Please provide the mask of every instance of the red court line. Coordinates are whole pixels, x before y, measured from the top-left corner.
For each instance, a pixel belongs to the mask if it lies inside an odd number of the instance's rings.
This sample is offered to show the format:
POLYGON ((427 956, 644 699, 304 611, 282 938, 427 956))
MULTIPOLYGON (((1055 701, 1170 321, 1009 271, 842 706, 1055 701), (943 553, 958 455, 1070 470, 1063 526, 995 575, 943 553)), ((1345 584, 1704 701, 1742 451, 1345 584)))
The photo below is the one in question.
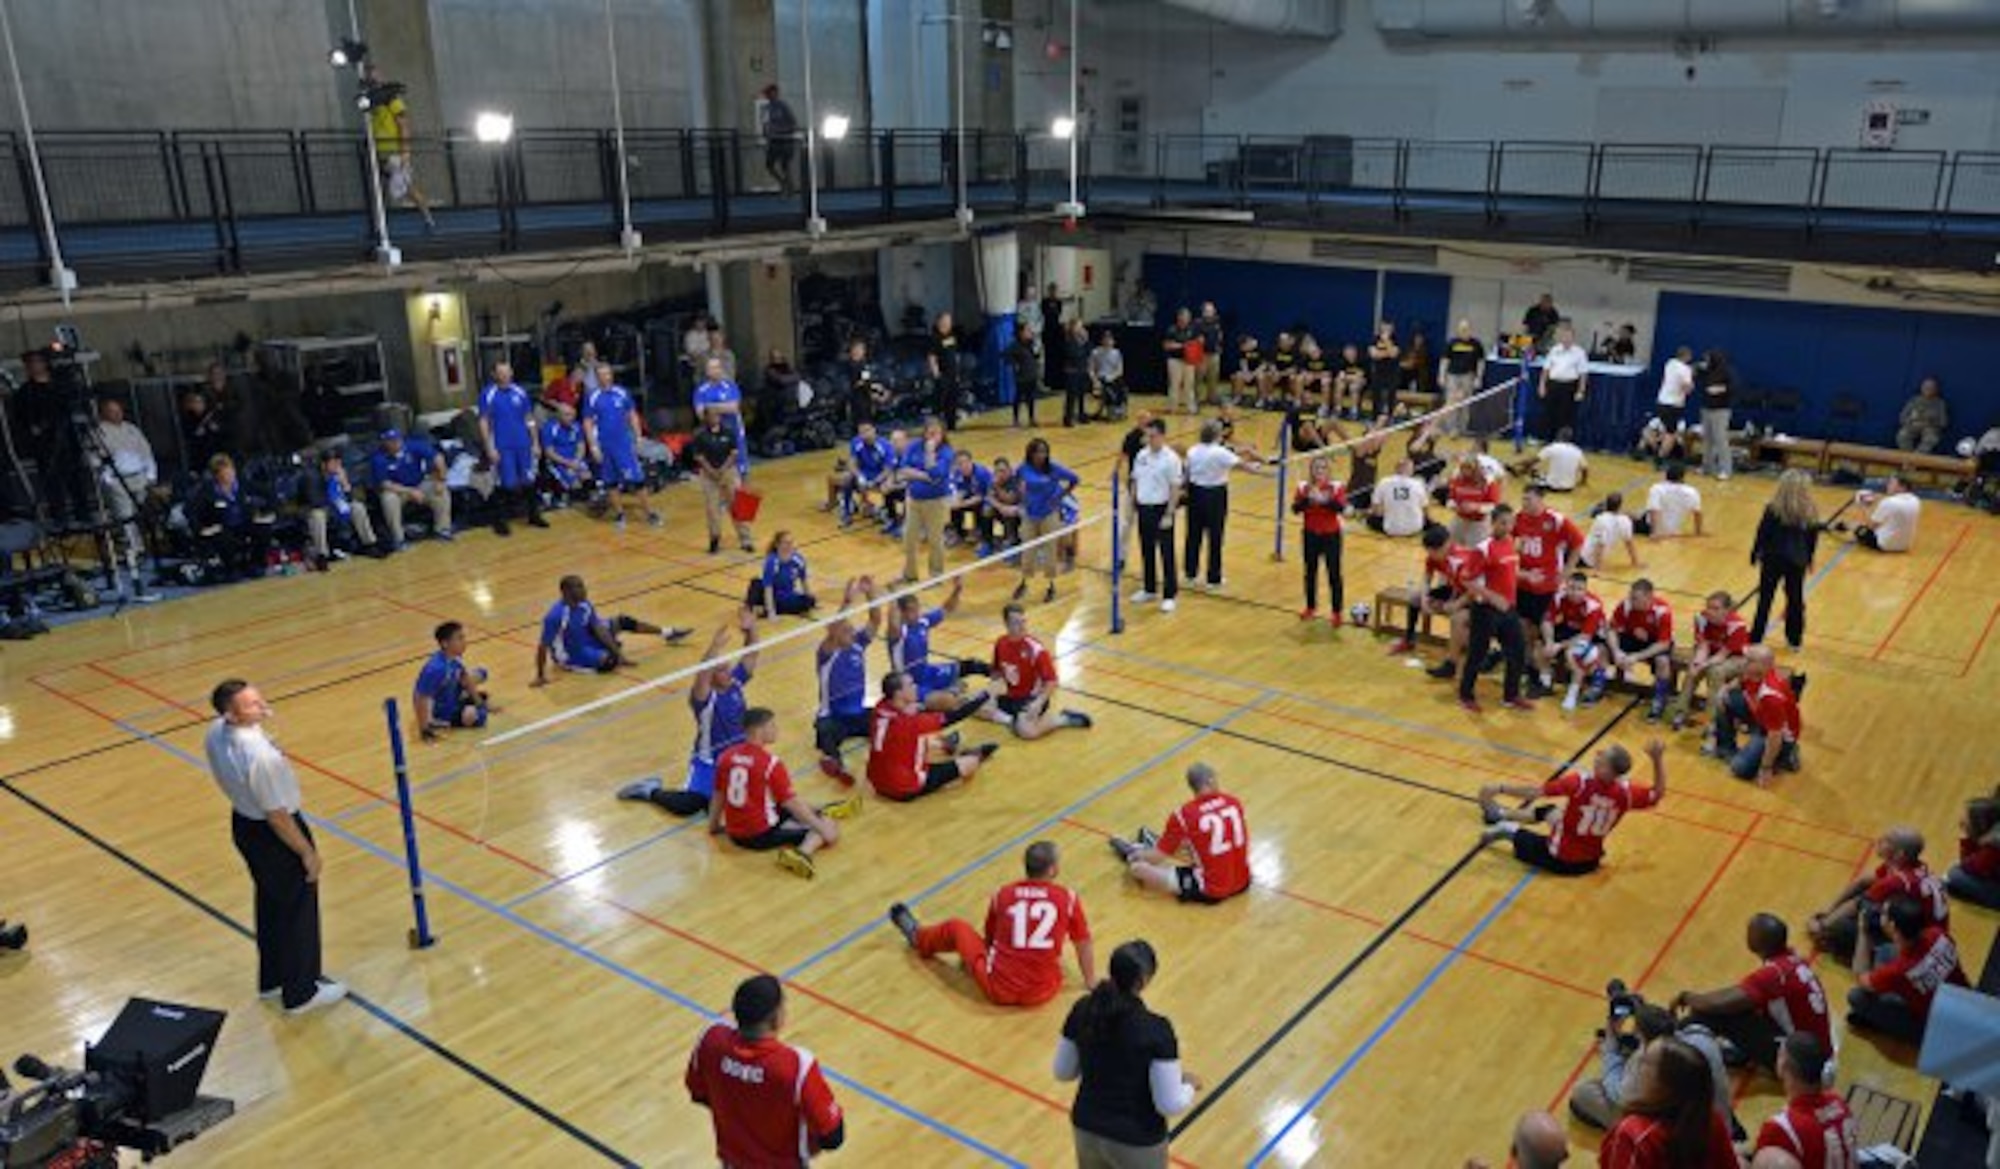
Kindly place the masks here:
POLYGON ((1958 677, 1965 678, 1977 662, 1993 630, 1996 619, 2000 617, 2000 601, 1996 601, 1970 654, 1960 671, 1958 677))
POLYGON ((1962 525, 1951 546, 1925 579, 1915 595, 1906 603, 1895 622, 1871 655, 1872 659, 1877 660, 1916 609, 1921 600, 1935 583, 1948 563, 1962 545, 1971 531, 1971 524, 1962 525))

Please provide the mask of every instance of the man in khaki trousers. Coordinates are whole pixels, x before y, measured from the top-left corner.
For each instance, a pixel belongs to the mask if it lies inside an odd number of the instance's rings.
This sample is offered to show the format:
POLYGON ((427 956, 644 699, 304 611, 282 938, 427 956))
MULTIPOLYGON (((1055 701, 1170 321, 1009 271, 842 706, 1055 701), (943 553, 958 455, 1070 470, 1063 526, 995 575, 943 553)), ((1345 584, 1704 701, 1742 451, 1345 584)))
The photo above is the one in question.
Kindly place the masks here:
POLYGON ((1198 362, 1188 360, 1188 346, 1199 341, 1199 330, 1193 325, 1189 309, 1183 308, 1177 312, 1174 322, 1164 334, 1163 345, 1167 357, 1169 412, 1193 414, 1198 412, 1196 377, 1199 367, 1198 362))
POLYGON ((735 437, 725 426, 722 412, 710 408, 703 413, 704 427, 693 439, 692 448, 703 496, 709 539, 709 554, 719 552, 724 523, 732 524, 741 550, 746 553, 755 551, 750 524, 734 520, 730 512, 731 504, 742 483, 737 464, 737 447, 735 437))

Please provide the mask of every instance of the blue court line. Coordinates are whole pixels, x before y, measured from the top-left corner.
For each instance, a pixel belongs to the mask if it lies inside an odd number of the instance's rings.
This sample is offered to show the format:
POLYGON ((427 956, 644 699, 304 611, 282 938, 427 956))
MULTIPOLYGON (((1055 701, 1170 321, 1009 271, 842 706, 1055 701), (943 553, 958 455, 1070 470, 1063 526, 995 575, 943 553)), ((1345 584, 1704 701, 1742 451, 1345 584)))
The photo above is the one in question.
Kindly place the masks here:
POLYGON ((1823 579, 1858 545, 1853 543, 1844 543, 1833 554, 1805 583, 1803 591, 1809 595, 1823 579))
POLYGON ((1391 1013, 1253 1156, 1248 1163, 1248 1169, 1261 1165, 1294 1128, 1310 1114, 1395 1027, 1487 929, 1519 896, 1536 875, 1536 870, 1528 870, 1517 883, 1439 962, 1391 1013))
MULTIPOLYGON (((521 929, 711 1022, 721 1017, 698 1002, 646 976, 444 878, 425 869, 420 872, 426 885, 442 890, 521 929)), ((826 1077, 905 1117, 954 1140, 992 1160, 1015 1169, 1027 1169, 1027 1165, 844 1074, 822 1064, 826 1077)), ((357 835, 328 818, 307 817, 316 828, 407 873, 405 859, 357 835)), ((110 720, 114 726, 195 768, 206 771, 206 761, 164 739, 119 720, 110 720)))
MULTIPOLYGON (((1261 694, 1223 718, 1186 736, 1037 824, 986 852, 914 895, 903 899, 904 903, 914 906, 1000 857, 1011 852, 1100 798, 1113 792, 1260 705, 1270 695, 1261 694)), ((793 981, 805 970, 838 953, 886 924, 886 917, 878 916, 781 973, 782 980, 793 981)))
POLYGON ((702 816, 692 818, 655 833, 602 858, 591 864, 574 872, 560 876, 504 903, 505 909, 514 909, 529 901, 546 894, 607 867, 615 862, 654 844, 699 826, 706 827, 708 819, 702 816))

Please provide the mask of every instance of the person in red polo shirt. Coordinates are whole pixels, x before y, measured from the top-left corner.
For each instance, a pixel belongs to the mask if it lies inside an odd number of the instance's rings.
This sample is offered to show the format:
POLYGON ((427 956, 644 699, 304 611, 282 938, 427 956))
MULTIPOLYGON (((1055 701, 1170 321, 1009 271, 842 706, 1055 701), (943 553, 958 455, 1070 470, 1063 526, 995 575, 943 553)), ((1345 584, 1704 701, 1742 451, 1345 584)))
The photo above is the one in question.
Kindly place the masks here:
POLYGON ((1501 784, 1484 786, 1478 794, 1482 817, 1487 825, 1481 836, 1482 846, 1510 837, 1517 860, 1557 875, 1582 875, 1596 870, 1601 863, 1607 838, 1628 811, 1642 811, 1658 806, 1666 797, 1665 744, 1655 739, 1644 747, 1651 765, 1652 781, 1649 786, 1634 785, 1627 779, 1633 763, 1628 750, 1616 743, 1597 752, 1589 774, 1571 771, 1540 786, 1501 784), (1503 796, 1523 800, 1559 797, 1565 801, 1559 812, 1553 806, 1502 808, 1498 802, 1503 796), (1555 828, 1546 835, 1525 828, 1554 818, 1555 828))
POLYGON ((1001 887, 990 901, 983 934, 961 918, 923 927, 905 902, 890 906, 889 920, 923 959, 949 952, 957 953, 964 969, 988 1001, 1001 1006, 1036 1006, 1051 1000, 1063 989, 1062 951, 1066 941, 1074 945, 1079 973, 1086 988, 1097 985, 1090 929, 1078 894, 1055 882, 1060 872, 1057 846, 1049 841, 1031 843, 1024 854, 1025 879, 1001 887))
POLYGON ((1544 697, 1553 683, 1545 649, 1553 639, 1552 619, 1566 569, 1571 566, 1584 543, 1584 533, 1566 516, 1547 507, 1542 487, 1531 485, 1524 490, 1521 509, 1514 522, 1512 537, 1520 558, 1520 579, 1517 606, 1529 646, 1530 657, 1540 663, 1539 677, 1529 679, 1530 697, 1544 697))
POLYGON ((1961 821, 1960 862, 1949 869, 1945 884, 1951 895, 1990 908, 2000 908, 2000 791, 1995 796, 1976 798, 1968 802, 1961 821))
POLYGON ((1193 796, 1170 816, 1162 833, 1141 829, 1133 842, 1112 836, 1109 845, 1140 885, 1191 903, 1214 904, 1245 891, 1251 883, 1247 816, 1239 799, 1221 790, 1214 767, 1198 761, 1188 768, 1185 779, 1193 796))
POLYGON ((1489 476, 1476 453, 1468 452, 1461 456, 1456 474, 1446 484, 1444 501, 1450 509, 1451 517, 1450 529, 1454 542, 1470 546, 1478 545, 1491 535, 1490 518, 1493 509, 1501 503, 1502 489, 1500 482, 1489 476))
POLYGON ((1646 715, 1648 722, 1657 722, 1663 715, 1672 692, 1675 669, 1673 653, 1673 617, 1671 605, 1657 593, 1650 579, 1641 578, 1633 582, 1628 597, 1617 605, 1611 613, 1609 647, 1613 664, 1621 675, 1628 675, 1643 663, 1651 670, 1654 682, 1652 698, 1646 715))
POLYGON ((866 778, 879 796, 903 803, 934 793, 955 782, 973 779, 982 764, 1000 748, 997 744, 984 744, 961 753, 957 748, 954 735, 948 739, 941 734, 948 726, 980 710, 991 698, 983 692, 948 713, 927 710, 909 673, 893 672, 883 679, 882 697, 872 712, 866 778))
POLYGON ((1526 664, 1526 648, 1517 607, 1520 560, 1511 538, 1513 510, 1503 503, 1493 508, 1491 522, 1492 536, 1477 546, 1483 568, 1482 576, 1466 586, 1471 602, 1467 653, 1460 667, 1459 696, 1461 707, 1474 714, 1482 710, 1475 698, 1475 685, 1493 641, 1499 639, 1504 662, 1504 705, 1515 710, 1532 711, 1534 704, 1520 695, 1526 664))
POLYGON ((1300 614, 1300 621, 1311 621, 1317 617, 1317 588, 1318 568, 1323 562, 1328 583, 1329 622, 1337 629, 1344 621, 1344 586, 1342 564, 1342 517, 1348 508, 1348 497, 1343 485, 1331 478, 1331 461, 1322 456, 1310 460, 1308 481, 1299 485, 1291 505, 1293 511, 1302 517, 1305 607, 1300 614))
MULTIPOLYGON (((1762 1125, 1756 1137, 1755 1153, 1773 1149, 1785 1154, 1802 1169, 1847 1169, 1858 1164, 1860 1144, 1857 1126, 1843 1098, 1829 1090, 1832 1048, 1811 1033, 1800 1031, 1789 1035, 1777 1049, 1776 1069, 1787 1096, 1786 1107, 1762 1125)), ((1753 1163, 1762 1166, 1770 1159, 1761 1157, 1753 1163)))
POLYGON ((784 995, 778 978, 759 974, 738 985, 732 1000, 732 1019, 714 1023, 702 1035, 691 1055, 684 1080, 692 1102, 710 1111, 719 1162, 733 1169, 797 1169, 818 1152, 838 1149, 845 1141, 844 1117, 812 1052, 783 1042, 778 1037, 786 1022, 784 995))
POLYGON ((1778 770, 1797 771, 1800 765, 1799 739, 1803 729, 1798 702, 1791 680, 1776 667, 1774 651, 1759 644, 1745 651, 1743 671, 1737 682, 1727 688, 1716 708, 1713 754, 1728 761, 1732 772, 1738 779, 1767 783, 1778 770), (1739 751, 1737 737, 1738 724, 1748 724, 1748 735, 1739 751))
POLYGON ((1833 1030, 1825 992, 1813 968, 1789 946, 1787 923, 1773 914, 1759 913, 1751 918, 1746 929, 1746 945, 1760 960, 1760 966, 1735 984, 1706 992, 1683 991, 1673 999, 1674 1008, 1735 1045, 1744 1060, 1772 1072, 1777 1069, 1778 1042, 1795 1033, 1810 1034, 1828 1053, 1834 1050, 1833 1030))
POLYGON ((1852 967, 1859 984, 1849 991, 1849 1025, 1858 1030, 1871 1030, 1913 1044, 1921 1043, 1931 1006, 1942 985, 1968 986, 1953 936, 1940 926, 1928 924, 1928 909, 1914 898, 1899 896, 1889 900, 1881 919, 1896 953, 1887 963, 1877 965, 1873 932, 1865 930, 1856 939, 1852 967))
POLYGON ((1482 573, 1480 557, 1476 550, 1452 544, 1447 529, 1436 525, 1426 529, 1422 537, 1424 552, 1422 582, 1407 617, 1404 637, 1390 647, 1391 656, 1414 652, 1422 612, 1446 615, 1449 634, 1447 656, 1427 673, 1439 679, 1455 678, 1462 660, 1469 627, 1469 600, 1465 586, 1482 573))
POLYGON ((1845 887, 1828 908, 1809 917, 1808 928, 1819 950, 1839 955, 1851 952, 1860 919, 1873 919, 1890 899, 1899 896, 1911 897, 1927 908, 1928 924, 1949 929, 1949 902, 1943 887, 1921 858, 1926 842, 1920 831, 1899 825, 1886 831, 1876 842, 1875 853, 1881 862, 1871 874, 1864 875, 1845 887))

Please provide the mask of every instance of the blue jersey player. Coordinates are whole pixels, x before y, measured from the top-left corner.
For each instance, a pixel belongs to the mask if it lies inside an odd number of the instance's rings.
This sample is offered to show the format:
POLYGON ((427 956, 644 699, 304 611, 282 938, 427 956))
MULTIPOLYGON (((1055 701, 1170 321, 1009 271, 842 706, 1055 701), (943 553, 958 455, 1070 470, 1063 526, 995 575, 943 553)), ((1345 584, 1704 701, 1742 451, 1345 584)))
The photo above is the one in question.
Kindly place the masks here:
POLYGON ((843 528, 850 525, 858 508, 865 514, 876 510, 869 497, 884 495, 891 480, 891 472, 895 464, 895 455, 887 441, 879 436, 873 422, 862 422, 850 442, 848 455, 837 464, 835 471, 828 481, 828 500, 823 510, 832 510, 838 505, 843 528))
POLYGON ((658 779, 643 779, 620 788, 618 799, 650 802, 677 816, 690 817, 707 813, 713 796, 716 760, 723 751, 745 740, 744 718, 748 708, 746 688, 756 671, 758 631, 756 615, 746 606, 739 611, 737 625, 720 628, 704 653, 704 662, 723 656, 732 634, 740 629, 744 651, 736 661, 720 663, 695 676, 688 695, 696 731, 683 787, 671 791, 658 779))
POLYGON ((591 455, 597 465, 600 478, 607 485, 617 525, 624 526, 628 512, 640 512, 651 525, 660 527, 663 518, 638 495, 645 484, 645 474, 636 449, 644 428, 635 402, 629 390, 613 380, 614 371, 608 363, 596 366, 597 387, 585 399, 583 421, 591 455))
POLYGON ((815 742, 820 755, 819 766, 824 774, 850 786, 856 781, 841 760, 841 746, 847 739, 868 737, 870 730, 866 652, 880 630, 881 613, 875 602, 877 591, 872 578, 865 576, 847 581, 841 609, 848 610, 864 599, 868 602, 866 626, 861 628, 845 616, 831 621, 815 654, 820 699, 815 721, 815 742))
POLYGON ((496 508, 493 530, 499 535, 510 535, 509 517, 518 501, 525 501, 529 525, 547 528, 533 487, 541 451, 532 396, 514 381, 512 366, 504 361, 493 365, 492 380, 481 392, 477 411, 486 455, 497 477, 496 508))
POLYGON ((552 662, 569 671, 606 674, 632 662, 618 637, 622 632, 659 636, 670 645, 683 639, 692 631, 686 628, 658 626, 620 614, 607 619, 589 602, 587 586, 579 575, 567 575, 560 580, 560 598, 545 615, 536 654, 535 687, 547 684, 547 666, 552 662))
POLYGON ((936 711, 951 711, 960 704, 960 680, 970 675, 990 676, 991 670, 986 662, 968 658, 932 662, 930 654, 930 634, 961 604, 963 580, 956 577, 942 606, 924 611, 919 597, 912 595, 901 596, 888 614, 887 638, 891 669, 909 676, 925 709, 936 711))
POLYGON ((544 476, 544 488, 559 501, 565 500, 594 478, 585 456, 586 452, 584 429, 577 419, 575 407, 566 402, 557 402, 555 416, 543 420, 540 431, 544 476))
POLYGON ((491 713, 497 709, 479 687, 488 679, 486 669, 469 666, 464 660, 467 640, 463 624, 448 620, 437 627, 434 634, 438 649, 424 664, 414 686, 413 705, 420 736, 425 741, 435 740, 441 731, 449 728, 485 726, 491 713))

